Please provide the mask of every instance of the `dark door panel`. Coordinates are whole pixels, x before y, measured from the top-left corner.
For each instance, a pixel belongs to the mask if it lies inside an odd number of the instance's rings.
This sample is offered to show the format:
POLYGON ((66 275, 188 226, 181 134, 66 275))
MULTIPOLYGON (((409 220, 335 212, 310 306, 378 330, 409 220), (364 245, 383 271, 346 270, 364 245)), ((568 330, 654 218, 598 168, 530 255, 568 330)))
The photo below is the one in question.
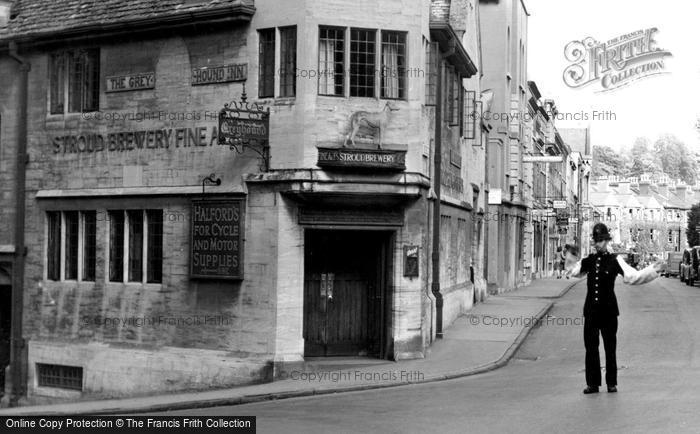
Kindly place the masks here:
POLYGON ((305 356, 338 356, 379 355, 383 319, 382 311, 383 301, 382 279, 385 268, 383 257, 383 244, 388 238, 387 234, 374 232, 342 231, 308 231, 306 237, 304 311, 305 356))

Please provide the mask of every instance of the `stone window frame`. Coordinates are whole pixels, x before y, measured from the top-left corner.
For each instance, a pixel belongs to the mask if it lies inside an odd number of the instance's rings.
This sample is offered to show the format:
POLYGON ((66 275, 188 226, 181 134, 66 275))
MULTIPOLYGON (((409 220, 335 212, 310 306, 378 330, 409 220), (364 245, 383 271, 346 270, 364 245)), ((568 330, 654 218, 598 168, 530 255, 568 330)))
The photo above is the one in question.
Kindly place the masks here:
POLYGON ((258 29, 258 98, 273 98, 275 95, 275 62, 276 39, 276 28, 258 29))
POLYGON ((318 67, 319 71, 318 86, 318 94, 324 96, 330 96, 341 97, 345 96, 346 82, 346 57, 347 47, 346 28, 333 26, 319 26, 318 43, 318 67), (322 47, 333 42, 333 61, 328 61, 328 55, 324 56, 326 60, 322 60, 322 47), (330 75, 333 79, 333 92, 328 92, 330 75), (333 68, 333 72, 329 73, 331 63, 333 68), (338 44, 341 44, 341 49, 336 48, 338 44), (336 72, 340 65, 340 73, 336 72), (336 83, 337 79, 341 83, 336 83))
POLYGON ((44 279, 59 282, 96 282, 96 254, 97 232, 96 228, 97 214, 95 210, 65 210, 63 211, 46 211, 45 240, 45 256, 44 279), (73 215, 77 217, 77 225, 74 244, 70 242, 68 224, 73 215), (74 256, 74 264, 69 263, 68 256, 74 256), (86 230, 89 226, 93 229, 87 237, 86 230), (76 252, 69 255, 68 249, 73 250, 73 245, 76 252), (56 229, 59 233, 53 233, 56 229))
POLYGON ((107 209, 108 220, 107 229, 106 269, 105 278, 108 283, 143 284, 162 284, 163 276, 163 269, 164 209, 135 209, 107 209), (138 235, 140 239, 140 250, 137 262, 141 262, 139 268, 133 268, 134 262, 134 253, 131 249, 130 243, 135 234, 131 229, 131 219, 137 213, 141 213, 140 231, 138 235), (115 250, 113 243, 115 239, 120 241, 121 245, 120 254, 120 267, 115 271, 113 267, 112 257, 115 250), (114 223, 119 221, 121 226, 121 236, 113 238, 114 223), (113 275, 117 270, 121 277, 113 275), (161 219, 154 219, 159 214, 161 219), (159 227, 158 231, 152 230, 159 227), (153 242, 159 239, 159 243, 153 242))
POLYGON ((460 74, 453 67, 452 74, 452 80, 449 84, 451 87, 451 108, 449 126, 458 126, 460 129, 460 136, 463 129, 463 94, 464 88, 462 84, 462 80, 460 74))
POLYGON ((463 122, 461 130, 461 136, 468 140, 476 140, 477 125, 477 120, 480 119, 476 114, 476 105, 477 99, 475 90, 470 90, 464 89, 464 105, 463 122))
POLYGON ((50 115, 60 115, 91 112, 99 111, 101 86, 100 81, 100 48, 92 47, 57 51, 49 55, 48 70, 48 110, 50 115))
POLYGON ((350 28, 349 43, 346 50, 349 55, 348 70, 348 80, 347 84, 350 97, 378 98, 378 94, 377 90, 378 82, 377 65, 379 64, 377 58, 379 54, 378 45, 377 30, 355 27, 350 28), (354 56, 357 60, 353 61, 354 56))
POLYGON ((269 98, 281 98, 292 101, 296 96, 297 91, 298 39, 298 32, 296 24, 286 26, 258 29, 258 98, 262 99, 269 98), (263 41, 263 34, 269 39, 263 41), (267 49, 263 44, 267 44, 267 49))
POLYGON ((425 51, 425 94, 424 96, 425 100, 424 105, 429 106, 435 106, 437 98, 437 87, 438 51, 439 51, 437 42, 431 42, 423 36, 423 40, 425 51))
POLYGON ((297 25, 279 27, 280 53, 280 81, 279 96, 285 98, 291 98, 296 97, 297 88, 296 84, 298 55, 298 38, 297 25))
POLYGON ((381 70, 379 87, 381 99, 400 100, 407 100, 408 84, 408 65, 407 61, 408 57, 408 32, 404 31, 385 30, 381 30, 380 33, 379 47, 380 65, 381 70), (395 89, 399 96, 387 96, 395 87, 388 87, 386 83, 388 79, 385 72, 391 68, 386 66, 387 62, 384 49, 396 47, 396 72, 397 80, 395 89))
MULTIPOLYGON (((380 100, 408 101, 409 86, 408 81, 409 49, 409 32, 405 30, 379 29, 373 28, 336 26, 330 25, 318 25, 318 81, 317 90, 319 96, 343 97, 348 98, 364 98, 380 100), (371 64, 367 63, 363 64, 372 66, 373 73, 372 78, 371 95, 361 95, 353 93, 353 64, 352 59, 354 53, 364 53, 364 51, 353 51, 353 43, 358 44, 367 43, 370 39, 354 39, 354 32, 364 32, 368 35, 372 35, 373 57, 371 64), (402 78, 399 82, 400 94, 398 98, 387 96, 384 87, 383 72, 385 63, 383 57, 385 34, 388 37, 392 35, 397 36, 402 40, 403 51, 401 55, 404 62, 402 78), (335 56, 342 52, 342 75, 335 72, 340 62, 334 60, 333 76, 342 80, 342 84, 333 84, 341 91, 334 89, 334 93, 324 93, 328 88, 328 82, 324 85, 323 79, 328 77, 329 61, 323 61, 321 53, 323 41, 342 41, 342 50, 334 49, 335 56), (326 32, 335 32, 332 38, 321 36, 326 32)), ((357 85, 364 89, 371 89, 366 85, 357 85)), ((365 74, 365 79, 369 76, 365 74)))

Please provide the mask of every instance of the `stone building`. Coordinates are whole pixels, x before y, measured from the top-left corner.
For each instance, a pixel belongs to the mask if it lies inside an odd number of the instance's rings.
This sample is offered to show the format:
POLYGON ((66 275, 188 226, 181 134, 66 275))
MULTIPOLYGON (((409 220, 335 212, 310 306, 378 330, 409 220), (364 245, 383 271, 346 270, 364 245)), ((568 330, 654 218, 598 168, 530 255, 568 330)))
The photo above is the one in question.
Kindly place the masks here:
MULTIPOLYGON (((526 182, 532 185, 532 193, 528 200, 531 210, 531 217, 529 223, 531 235, 531 244, 529 260, 532 279, 547 276, 547 264, 550 260, 547 245, 549 227, 554 225, 553 214, 550 210, 551 202, 546 199, 547 188, 547 162, 537 161, 528 165, 532 170, 526 170, 526 182)), ((535 81, 528 81, 528 113, 527 136, 531 142, 527 150, 528 154, 534 157, 552 157, 548 152, 552 149, 545 146, 545 139, 546 125, 550 120, 549 114, 545 111, 541 100, 542 96, 535 81)))
MULTIPOLYGON (((6 368, 10 364, 13 294, 12 290, 13 268, 16 253, 15 246, 16 237, 15 222, 17 215, 15 211, 16 207, 17 169, 18 138, 16 128, 10 128, 17 123, 17 113, 11 110, 11 104, 16 102, 17 94, 15 88, 2 88, 0 92, 0 222, 0 283, 0 397, 3 396, 6 368)), ((10 15, 10 3, 6 1, 0 1, 0 28, 6 25, 10 15)), ((6 59, 0 59, 0 71, 11 62, 6 59)), ((17 80, 18 76, 12 79, 17 80)))
POLYGON ((551 277, 558 264, 557 249, 568 243, 580 245, 582 222, 582 198, 587 196, 588 185, 584 159, 581 153, 572 151, 560 133, 555 123, 558 113, 556 105, 552 99, 543 99, 535 81, 528 81, 528 121, 526 125, 526 139, 531 144, 525 149, 531 161, 525 164, 528 169, 525 174, 526 184, 532 185, 532 192, 528 204, 531 211, 527 220, 527 232, 531 234, 526 243, 527 258, 531 265, 531 278, 551 277))
POLYGON ((590 204, 596 209, 600 220, 610 227, 613 242, 626 249, 647 252, 680 251, 687 246, 687 236, 688 212, 694 204, 700 202, 700 189, 687 185, 680 181, 671 181, 666 175, 646 174, 638 178, 623 178, 612 176, 591 180, 590 204))
POLYGON ((482 87, 492 92, 493 100, 489 117, 493 126, 488 145, 489 211, 490 220, 495 223, 489 226, 488 235, 489 254, 488 261, 488 285, 491 292, 510 290, 527 282, 529 273, 526 269, 526 222, 528 218, 527 196, 533 186, 526 184, 522 156, 530 144, 525 138, 525 114, 527 110, 527 34, 528 12, 522 0, 480 0, 483 65, 482 87))
POLYGON ((573 176, 577 179, 578 185, 576 196, 578 201, 576 214, 577 222, 575 227, 578 240, 576 244, 580 246, 582 255, 586 255, 591 251, 590 244, 593 218, 592 209, 589 198, 590 185, 591 181, 592 159, 591 134, 590 127, 583 128, 559 128, 559 132, 565 142, 570 148, 573 154, 578 154, 576 158, 578 162, 576 172, 573 176))
MULTIPOLYGON (((269 381, 313 356, 365 356, 397 360, 420 357, 446 326, 484 295, 483 267, 487 183, 483 181, 488 125, 469 116, 483 92, 474 79, 479 64, 478 1, 211 0, 206 2, 133 0, 92 2, 21 0, 14 3, 8 24, 0 29, 0 149, 3 167, 11 168, 13 148, 27 138, 26 188, 22 188, 26 253, 22 260, 21 356, 12 367, 20 381, 7 386, 32 401, 133 395, 269 381), (29 64, 25 87, 17 57, 29 64), (21 109, 22 94, 27 96, 27 111, 21 109)), ((2 227, 0 254, 13 256, 13 230, 2 227)), ((14 198, 10 184, 3 183, 3 201, 14 198)), ((9 170, 2 175, 7 181, 19 178, 9 170)), ((3 219, 13 214, 3 207, 3 219)))
POLYGON ((465 193, 464 201, 471 205, 471 213, 467 216, 471 238, 468 243, 470 250, 468 254, 470 270, 470 279, 474 286, 473 303, 483 300, 487 293, 486 270, 487 257, 486 240, 486 229, 490 223, 487 217, 486 193, 488 189, 486 174, 486 156, 488 139, 492 126, 489 119, 483 117, 484 105, 489 103, 490 94, 483 90, 481 82, 482 60, 480 47, 481 43, 479 4, 477 0, 461 0, 453 2, 455 15, 463 14, 466 20, 452 21, 455 31, 461 36, 465 49, 476 65, 477 73, 464 80, 465 94, 464 108, 465 126, 461 141, 466 153, 464 163, 465 167, 464 176, 465 193))

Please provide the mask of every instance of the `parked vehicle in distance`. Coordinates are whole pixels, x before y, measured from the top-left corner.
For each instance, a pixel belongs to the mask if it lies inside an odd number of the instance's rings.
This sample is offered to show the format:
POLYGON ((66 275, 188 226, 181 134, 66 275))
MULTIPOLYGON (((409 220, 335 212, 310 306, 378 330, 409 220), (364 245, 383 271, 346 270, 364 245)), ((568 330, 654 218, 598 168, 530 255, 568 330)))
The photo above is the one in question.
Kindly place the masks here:
POLYGON ((683 252, 669 252, 664 273, 664 277, 674 277, 680 275, 680 270, 683 254, 683 252))
POLYGON ((633 268, 637 268, 638 265, 640 261, 640 257, 641 255, 639 253, 630 251, 626 253, 624 257, 626 262, 633 268))
POLYGON ((689 274, 691 267, 691 249, 687 247, 682 253, 682 258, 680 266, 680 282, 684 282, 688 285, 689 274))
POLYGON ((690 278, 690 282, 685 281, 688 285, 693 286, 696 280, 698 280, 698 273, 700 266, 700 246, 695 246, 690 249, 691 262, 689 274, 690 278))

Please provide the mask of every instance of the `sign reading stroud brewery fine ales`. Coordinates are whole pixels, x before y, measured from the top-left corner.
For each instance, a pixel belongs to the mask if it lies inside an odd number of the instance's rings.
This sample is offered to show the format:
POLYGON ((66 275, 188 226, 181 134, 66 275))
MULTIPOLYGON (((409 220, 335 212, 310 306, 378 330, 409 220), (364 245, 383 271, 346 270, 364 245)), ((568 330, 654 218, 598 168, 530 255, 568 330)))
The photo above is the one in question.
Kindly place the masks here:
POLYGON ((243 273, 244 199, 228 199, 224 200, 192 200, 192 209, 191 255, 190 260, 191 264, 190 277, 195 278, 220 279, 243 279, 243 273))

